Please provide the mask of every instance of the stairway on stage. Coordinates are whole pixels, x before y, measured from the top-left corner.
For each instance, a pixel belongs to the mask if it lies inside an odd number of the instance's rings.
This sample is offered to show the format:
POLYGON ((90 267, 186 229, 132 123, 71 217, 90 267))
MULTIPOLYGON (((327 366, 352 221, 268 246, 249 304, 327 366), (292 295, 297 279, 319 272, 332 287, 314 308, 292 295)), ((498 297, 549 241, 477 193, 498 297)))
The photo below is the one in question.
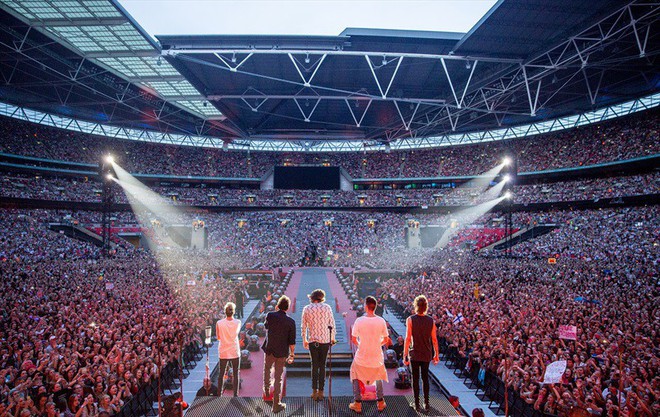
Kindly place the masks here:
MULTIPOLYGON (((335 297, 345 296, 339 285, 341 293, 337 294, 333 292, 330 283, 332 279, 337 280, 330 268, 303 268, 299 287, 296 295, 295 310, 289 314, 296 321, 297 331, 295 353, 296 351, 295 362, 287 367, 287 394, 294 396, 303 396, 311 394, 311 362, 309 356, 309 351, 304 349, 301 336, 302 310, 309 302, 308 296, 314 289, 323 289, 326 293, 326 301, 332 308, 336 325, 336 339, 337 343, 333 346, 330 358, 332 362, 332 382, 333 394, 342 395, 349 395, 352 391, 349 379, 349 373, 352 356, 346 324, 341 312, 337 312, 335 297)), ((327 381, 325 392, 327 396, 329 385, 327 381)))
MULTIPOLYGON (((277 414, 272 413, 268 403, 259 398, 198 397, 186 412, 186 417, 209 417, 213 416, 232 417, 259 416, 276 416, 353 417, 358 415, 349 409, 348 405, 353 399, 349 396, 334 396, 332 402, 332 413, 328 408, 329 403, 327 399, 321 402, 312 401, 308 396, 302 397, 294 397, 288 396, 285 400, 287 404, 286 410, 277 414)), ((442 416, 460 416, 444 396, 432 396, 431 401, 431 408, 429 413, 418 413, 408 405, 413 400, 411 396, 384 396, 388 407, 382 412, 377 412, 376 402, 363 402, 362 416, 395 417, 442 416)))

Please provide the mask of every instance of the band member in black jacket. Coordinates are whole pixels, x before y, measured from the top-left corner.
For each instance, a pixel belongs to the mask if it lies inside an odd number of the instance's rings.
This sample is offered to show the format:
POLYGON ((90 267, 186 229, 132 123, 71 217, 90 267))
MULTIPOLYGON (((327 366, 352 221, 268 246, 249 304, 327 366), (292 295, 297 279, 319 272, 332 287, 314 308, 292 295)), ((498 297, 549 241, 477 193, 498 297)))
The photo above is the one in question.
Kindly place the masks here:
POLYGON ((286 408, 286 404, 281 402, 282 382, 282 376, 285 364, 293 364, 296 335, 296 328, 295 321, 286 314, 290 304, 290 299, 286 296, 281 296, 278 300, 276 311, 270 313, 266 316, 265 325, 267 331, 267 335, 262 348, 266 355, 264 366, 264 398, 269 396, 271 377, 270 378, 271 369, 274 368, 274 390, 272 412, 277 413, 286 408))

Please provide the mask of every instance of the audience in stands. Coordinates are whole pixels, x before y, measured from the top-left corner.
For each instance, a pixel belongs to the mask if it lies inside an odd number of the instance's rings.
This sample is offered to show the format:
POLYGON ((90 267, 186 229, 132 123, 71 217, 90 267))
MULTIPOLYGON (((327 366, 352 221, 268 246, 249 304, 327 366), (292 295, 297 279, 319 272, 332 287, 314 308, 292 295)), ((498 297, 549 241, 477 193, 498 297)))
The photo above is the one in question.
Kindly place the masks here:
MULTIPOLYGON (((660 142, 658 134, 660 111, 653 109, 645 112, 593 125, 528 138, 425 150, 384 152, 380 151, 345 153, 290 153, 223 151, 219 149, 198 148, 102 138, 7 118, 0 119, 0 134, 4 138, 0 145, 0 152, 47 159, 98 164, 104 155, 111 153, 122 167, 133 173, 224 177, 261 178, 273 165, 326 164, 343 167, 353 178, 395 178, 430 177, 480 174, 500 163, 505 154, 515 155, 519 172, 535 171, 588 165, 660 154, 660 142)), ((23 163, 39 165, 43 162, 32 161, 23 163)), ((76 167, 85 170, 95 169, 76 167)))
MULTIPOLYGON (((151 188, 175 205, 216 206, 240 206, 263 207, 271 206, 296 208, 305 207, 374 207, 458 205, 475 205, 483 201, 485 197, 482 190, 465 186, 455 188, 347 191, 329 190, 275 190, 229 189, 185 187, 167 187, 160 186, 151 188)), ((588 200, 660 193, 660 173, 650 173, 630 176, 523 185, 516 186, 514 201, 521 204, 562 201, 588 200)), ((0 178, 0 196, 61 201, 102 202, 102 184, 83 177, 72 179, 8 174, 0 178)), ((120 186, 114 186, 114 202, 129 203, 120 186)))

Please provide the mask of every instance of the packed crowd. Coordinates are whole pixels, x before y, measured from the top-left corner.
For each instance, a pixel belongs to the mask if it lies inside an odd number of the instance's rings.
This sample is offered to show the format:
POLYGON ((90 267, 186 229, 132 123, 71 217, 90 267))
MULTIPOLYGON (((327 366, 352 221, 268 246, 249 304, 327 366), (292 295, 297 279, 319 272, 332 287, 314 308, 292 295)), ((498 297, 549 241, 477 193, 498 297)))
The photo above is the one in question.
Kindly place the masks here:
MULTIPOLYGON (((176 205, 213 206, 293 207, 375 207, 457 205, 473 205, 483 201, 482 190, 469 187, 418 189, 374 190, 340 191, 336 190, 273 190, 182 187, 170 187, 158 186, 151 189, 176 205)), ((585 180, 577 180, 548 183, 543 182, 515 187, 515 202, 523 204, 542 202, 588 200, 660 193, 660 174, 656 173, 585 180)), ((102 198, 101 184, 84 178, 56 178, 18 174, 6 174, 0 178, 0 196, 62 201, 100 202, 102 198)), ((119 186, 115 186, 114 200, 119 203, 127 203, 128 199, 119 186)))
POLYGON ((202 329, 217 317, 224 303, 233 299, 233 287, 202 256, 173 254, 168 260, 157 259, 148 252, 140 250, 123 250, 111 259, 99 258, 96 248, 45 229, 44 222, 51 213, 39 211, 4 212, 0 214, 2 229, 0 252, 0 290, 3 294, 0 304, 0 416, 93 416, 104 410, 113 415, 143 386, 156 378, 162 365, 178 359, 183 346, 201 342, 202 329))
MULTIPOLYGON (((209 232, 209 251, 186 251, 173 247, 156 247, 150 252, 125 246, 111 259, 100 258, 96 247, 48 230, 48 222, 73 221, 83 225, 99 224, 100 213, 34 210, 0 211, 0 290, 4 295, 0 307, 0 415, 90 415, 103 410, 113 414, 143 385, 156 378, 159 366, 177 357, 181 343, 198 343, 203 326, 212 322, 226 301, 233 300, 233 286, 219 272, 230 268, 291 266, 303 263, 302 255, 312 246, 317 247, 319 263, 328 266, 356 266, 406 271, 405 279, 388 280, 383 287, 407 309, 415 294, 426 294, 441 337, 469 358, 496 373, 537 409, 563 415, 572 404, 581 404, 612 417, 656 415, 660 407, 658 280, 660 265, 657 255, 660 207, 514 214, 514 224, 553 223, 559 227, 549 234, 514 246, 512 260, 487 252, 475 253, 450 244, 442 250, 407 249, 403 229, 411 215, 392 213, 320 212, 293 211, 178 214, 177 222, 184 224, 200 219, 209 232), (542 386, 539 382, 548 363, 566 357, 570 366, 561 385, 542 386), (578 341, 570 342, 557 339, 557 325, 578 325, 578 341), (623 347, 624 370, 618 369, 618 347, 623 347), (620 382, 625 386, 621 402, 614 396, 620 382), (548 264, 547 257, 557 258, 557 264, 548 264), (453 323, 459 314, 464 320, 453 323)), ((453 217, 427 214, 414 216, 421 224, 447 224, 453 217)), ((484 214, 475 224, 492 225, 502 214, 484 214)), ((120 213, 115 220, 118 224, 136 224, 132 213, 120 213)))
POLYGON ((660 412, 660 321, 658 283, 660 272, 658 220, 660 210, 657 206, 649 208, 604 210, 589 212, 557 212, 544 215, 561 225, 554 233, 514 247, 514 260, 455 249, 427 253, 425 262, 412 276, 387 281, 382 287, 408 311, 416 294, 424 294, 428 297, 440 337, 473 363, 495 373, 525 401, 539 411, 564 416, 577 405, 595 416, 657 416, 660 412), (559 384, 542 385, 545 368, 556 360, 567 360, 567 369, 559 384), (559 325, 575 325, 578 330, 576 341, 559 339, 559 325), (557 264, 547 263, 548 256, 556 257, 557 264))
POLYGON ((535 171, 567 167, 574 167, 652 155, 660 153, 658 130, 660 113, 656 109, 634 115, 589 126, 527 138, 481 144, 412 151, 333 153, 282 153, 229 151, 157 144, 95 137, 90 135, 37 125, 13 119, 0 119, 0 152, 4 153, 58 160, 96 164, 108 153, 113 154, 121 166, 133 173, 227 177, 260 178, 274 165, 325 164, 344 167, 353 178, 406 178, 480 174, 499 164, 504 155, 513 155, 517 159, 519 172, 535 171))

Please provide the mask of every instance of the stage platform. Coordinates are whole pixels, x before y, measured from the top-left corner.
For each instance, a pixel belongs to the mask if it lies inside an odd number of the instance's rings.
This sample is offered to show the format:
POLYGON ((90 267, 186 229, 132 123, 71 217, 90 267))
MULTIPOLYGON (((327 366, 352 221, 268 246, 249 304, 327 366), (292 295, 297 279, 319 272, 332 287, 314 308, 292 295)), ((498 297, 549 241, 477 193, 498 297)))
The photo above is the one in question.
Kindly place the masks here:
MULTIPOLYGON (((347 408, 354 398, 347 396, 333 397, 332 404, 332 410, 328 409, 328 401, 316 402, 307 397, 287 397, 283 400, 287 405, 286 410, 274 415, 271 410, 271 403, 264 402, 261 398, 229 397, 197 397, 186 413, 186 417, 233 417, 256 416, 275 416, 342 417, 355 417, 359 415, 347 408)), ((361 416, 398 417, 436 416, 460 416, 444 396, 431 396, 431 409, 429 413, 418 413, 408 405, 413 401, 413 396, 384 396, 387 406, 385 410, 379 413, 376 407, 376 401, 364 401, 361 416)))

